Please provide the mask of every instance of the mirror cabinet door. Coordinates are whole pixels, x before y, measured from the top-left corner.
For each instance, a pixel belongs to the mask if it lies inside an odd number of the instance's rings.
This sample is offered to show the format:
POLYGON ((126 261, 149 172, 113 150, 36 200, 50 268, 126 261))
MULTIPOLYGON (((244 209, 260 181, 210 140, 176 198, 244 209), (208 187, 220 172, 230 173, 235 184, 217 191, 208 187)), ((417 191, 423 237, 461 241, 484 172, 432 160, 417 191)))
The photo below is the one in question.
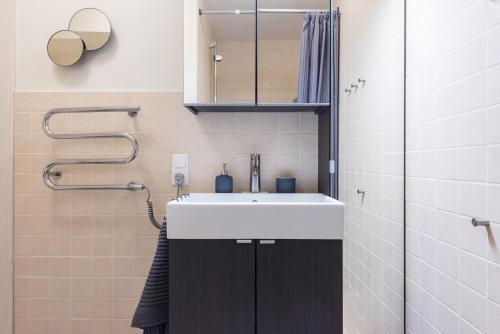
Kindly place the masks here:
POLYGON ((214 0, 197 1, 200 11, 198 16, 197 65, 197 103, 219 103, 223 104, 232 103, 255 103, 255 70, 256 66, 255 55, 255 0, 226 1, 214 0))
POLYGON ((257 44, 258 54, 258 103, 284 104, 293 103, 329 103, 329 90, 330 76, 329 65, 330 61, 329 44, 329 22, 330 0, 302 0, 294 1, 258 0, 258 40, 257 44))

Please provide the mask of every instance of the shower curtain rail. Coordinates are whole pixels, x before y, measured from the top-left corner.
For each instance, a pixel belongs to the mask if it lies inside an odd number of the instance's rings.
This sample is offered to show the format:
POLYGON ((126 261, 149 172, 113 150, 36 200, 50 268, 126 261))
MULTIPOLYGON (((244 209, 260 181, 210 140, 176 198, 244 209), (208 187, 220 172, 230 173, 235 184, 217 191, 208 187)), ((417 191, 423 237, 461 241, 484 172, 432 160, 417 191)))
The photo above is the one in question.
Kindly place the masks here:
MULTIPOLYGON (((311 13, 315 12, 324 13, 329 12, 329 9, 257 9, 257 13, 266 13, 289 14, 300 14, 311 13)), ((256 12, 255 10, 241 10, 237 9, 233 10, 205 10, 199 9, 199 15, 217 15, 215 14, 229 15, 255 14, 256 12)))
POLYGON ((93 185, 60 185, 53 182, 50 177, 61 177, 64 173, 59 170, 53 170, 56 166, 71 165, 110 164, 110 165, 119 164, 125 164, 129 163, 135 159, 139 151, 139 146, 135 137, 125 132, 95 133, 56 133, 51 130, 49 124, 51 118, 56 115, 65 113, 74 114, 86 113, 109 112, 125 112, 132 117, 136 116, 141 107, 97 107, 93 108, 58 108, 49 110, 45 115, 42 122, 43 131, 51 138, 56 139, 124 139, 130 142, 132 149, 130 154, 124 158, 94 159, 62 159, 50 161, 43 169, 42 174, 44 183, 51 189, 58 191, 81 190, 141 190, 147 188, 142 184, 138 184, 131 181, 127 184, 93 185))

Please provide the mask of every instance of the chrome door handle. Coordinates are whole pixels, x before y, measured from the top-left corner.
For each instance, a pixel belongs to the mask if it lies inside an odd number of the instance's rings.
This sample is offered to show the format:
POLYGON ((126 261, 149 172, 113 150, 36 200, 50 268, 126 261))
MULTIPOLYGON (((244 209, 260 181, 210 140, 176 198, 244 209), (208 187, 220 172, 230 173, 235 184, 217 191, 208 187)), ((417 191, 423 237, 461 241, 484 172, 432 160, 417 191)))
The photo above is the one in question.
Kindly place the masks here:
POLYGON ((253 241, 249 239, 240 239, 236 240, 237 244, 252 244, 253 241))
POLYGON ((260 240, 260 244, 263 245, 273 245, 275 244, 275 240, 260 240))

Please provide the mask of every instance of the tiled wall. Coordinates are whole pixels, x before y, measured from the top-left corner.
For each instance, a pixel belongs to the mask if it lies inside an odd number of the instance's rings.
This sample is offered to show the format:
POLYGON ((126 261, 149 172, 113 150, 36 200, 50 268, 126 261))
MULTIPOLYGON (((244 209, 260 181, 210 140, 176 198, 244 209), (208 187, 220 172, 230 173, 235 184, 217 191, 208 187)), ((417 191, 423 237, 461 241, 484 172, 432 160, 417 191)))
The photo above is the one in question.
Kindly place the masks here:
POLYGON ((0 334, 12 334, 13 320, 13 226, 13 157, 12 112, 13 96, 12 92, 14 84, 14 31, 15 3, 11 1, 0 2, 0 42, 2 49, 0 56, 0 96, 0 210, 0 306, 0 334))
POLYGON ((407 252, 408 269, 407 282, 407 333, 489 333, 500 333, 500 67, 500 0, 451 0, 445 1, 423 0, 408 0, 408 99, 407 122, 408 127, 407 252), (491 228, 473 227, 470 222, 472 217, 491 220, 491 228))
POLYGON ((404 205, 403 201, 404 97, 403 91, 404 73, 404 14, 403 1, 397 0, 372 1, 368 0, 348 0, 336 2, 342 14, 341 27, 340 120, 341 124, 340 169, 340 197, 346 204, 344 250, 344 323, 349 334, 390 333, 403 334, 404 290, 403 266, 404 262, 403 242, 404 238, 403 225, 404 205), (349 94, 344 92, 344 88, 350 88, 351 83, 361 85, 349 94), (366 80, 366 85, 357 83, 359 77, 366 80), (366 191, 364 196, 357 190, 366 191))
POLYGON ((238 113, 193 115, 183 107, 181 93, 29 93, 17 92, 15 96, 14 118, 15 168, 14 274, 15 278, 15 334, 81 333, 90 334, 122 334, 139 332, 128 328, 156 246, 157 231, 146 221, 145 192, 52 192, 42 183, 41 172, 43 165, 53 158, 125 156, 129 149, 128 144, 120 141, 53 141, 42 132, 41 121, 43 115, 49 108, 71 106, 141 105, 142 111, 133 119, 124 114, 80 115, 53 117, 52 127, 57 131, 129 131, 137 136, 141 150, 138 158, 128 166, 89 166, 67 167, 61 182, 74 183, 125 183, 132 180, 150 185, 159 217, 165 214, 165 203, 174 196, 174 189, 170 184, 170 153, 190 153, 190 184, 185 191, 198 192, 213 191, 215 178, 223 162, 228 162, 230 174, 234 177, 236 191, 247 191, 249 179, 249 153, 262 152, 262 185, 264 190, 273 191, 275 177, 281 175, 295 175, 299 192, 317 192, 317 116, 312 113, 238 113))

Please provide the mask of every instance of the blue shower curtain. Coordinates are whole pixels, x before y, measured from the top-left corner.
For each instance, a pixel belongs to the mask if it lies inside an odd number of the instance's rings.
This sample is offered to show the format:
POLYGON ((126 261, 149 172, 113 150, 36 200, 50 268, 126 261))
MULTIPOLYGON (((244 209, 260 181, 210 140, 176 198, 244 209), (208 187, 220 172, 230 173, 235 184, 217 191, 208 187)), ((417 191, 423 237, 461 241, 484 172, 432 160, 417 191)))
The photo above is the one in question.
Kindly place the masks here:
POLYGON ((304 22, 302 27, 301 46, 298 95, 297 102, 302 103, 329 103, 329 61, 329 14, 319 13, 307 13, 304 17, 304 22))

